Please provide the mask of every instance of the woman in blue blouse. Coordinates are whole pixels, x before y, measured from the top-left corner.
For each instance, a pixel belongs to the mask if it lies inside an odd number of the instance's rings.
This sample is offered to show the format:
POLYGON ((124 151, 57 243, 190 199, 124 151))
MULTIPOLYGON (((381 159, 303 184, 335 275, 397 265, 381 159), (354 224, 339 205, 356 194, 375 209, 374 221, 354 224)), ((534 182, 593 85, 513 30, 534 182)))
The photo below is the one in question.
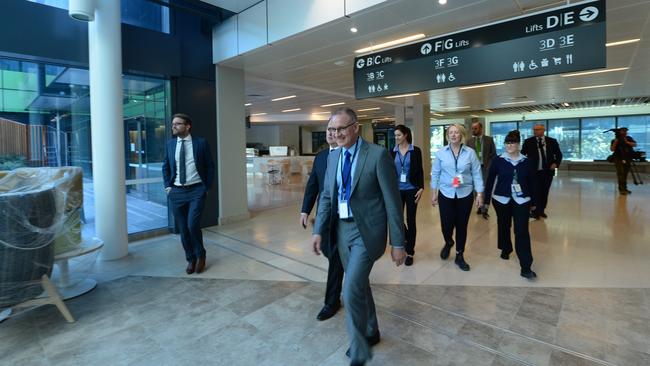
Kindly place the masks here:
POLYGON ((532 258, 529 230, 529 212, 536 205, 533 201, 535 185, 535 168, 525 156, 520 153, 520 131, 514 130, 508 133, 505 139, 505 152, 493 160, 488 175, 486 186, 486 202, 492 195, 492 202, 497 214, 498 236, 498 247, 501 251, 501 258, 507 260, 513 249, 511 238, 511 224, 514 220, 515 250, 520 262, 521 270, 520 275, 528 279, 536 278, 536 273, 531 270, 532 258))
POLYGON ((402 209, 406 208, 406 220, 405 231, 406 241, 405 248, 407 255, 405 262, 405 266, 411 266, 413 263, 414 250, 416 238, 416 217, 417 205, 422 195, 424 182, 423 176, 422 159, 422 154, 420 149, 412 144, 412 139, 411 130, 407 127, 403 125, 397 125, 394 132, 396 145, 391 154, 394 161, 398 182, 402 203, 402 209))
POLYGON ((469 271, 470 267, 466 262, 463 256, 467 234, 467 228, 472 208, 473 198, 472 192, 476 190, 476 206, 481 207, 483 203, 483 195, 484 187, 481 172, 481 165, 474 150, 464 145, 467 134, 465 127, 459 124, 453 124, 447 130, 447 137, 449 144, 436 152, 435 159, 432 166, 432 174, 431 181, 432 195, 431 202, 434 207, 439 204, 441 227, 445 243, 440 253, 440 257, 444 260, 448 258, 454 242, 452 237, 455 229, 456 235, 456 255, 455 262, 462 271, 469 271))

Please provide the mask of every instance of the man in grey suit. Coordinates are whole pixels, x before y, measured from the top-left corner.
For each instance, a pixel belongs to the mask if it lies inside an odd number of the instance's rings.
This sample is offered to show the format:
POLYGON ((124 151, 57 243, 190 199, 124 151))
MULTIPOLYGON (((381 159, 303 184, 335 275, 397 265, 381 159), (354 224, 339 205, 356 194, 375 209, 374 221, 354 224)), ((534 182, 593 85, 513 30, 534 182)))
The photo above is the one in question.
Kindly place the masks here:
MULTIPOLYGON (((478 159, 481 163, 481 169, 483 180, 486 180, 490 165, 492 161, 496 156, 496 150, 494 141, 492 137, 483 134, 484 130, 482 123, 477 121, 472 123, 471 128, 472 134, 472 138, 467 140, 467 146, 475 150, 478 159)), ((484 203, 484 205, 478 209, 477 214, 482 214, 486 217, 488 209, 487 203, 484 203)))
POLYGON ((404 248, 403 216, 399 192, 392 159, 384 148, 360 139, 356 113, 352 109, 341 108, 332 113, 331 126, 335 129, 337 142, 340 148, 333 151, 329 155, 323 191, 320 196, 312 240, 313 249, 316 254, 320 254, 322 237, 326 235, 332 248, 337 248, 344 266, 346 279, 342 290, 346 313, 346 324, 350 340, 349 356, 353 365, 362 365, 371 358, 370 346, 379 342, 380 337, 374 302, 369 281, 369 276, 374 263, 385 253, 388 231, 390 235, 392 260, 399 266, 404 262, 406 255, 404 248))

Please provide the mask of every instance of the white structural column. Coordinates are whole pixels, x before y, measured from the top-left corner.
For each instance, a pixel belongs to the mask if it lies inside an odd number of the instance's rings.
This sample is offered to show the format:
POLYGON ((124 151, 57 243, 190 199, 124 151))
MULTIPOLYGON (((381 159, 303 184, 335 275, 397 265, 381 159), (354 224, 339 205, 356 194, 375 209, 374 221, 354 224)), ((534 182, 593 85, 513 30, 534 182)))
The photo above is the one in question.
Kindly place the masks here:
POLYGON ((110 0, 96 0, 95 20, 89 23, 89 53, 92 150, 93 166, 93 180, 95 203, 95 223, 96 235, 106 244, 100 257, 105 260, 118 259, 128 254, 128 236, 126 218, 125 167, 122 76, 121 29, 120 1, 110 0))
POLYGON ((412 129, 413 139, 413 143, 421 149, 422 153, 422 161, 425 180, 430 177, 431 169, 430 144, 431 133, 430 132, 430 106, 426 104, 424 105, 415 105, 413 108, 413 117, 411 123, 407 126, 412 129))
POLYGON ((246 144, 244 74, 242 70, 217 65, 215 74, 216 82, 217 116, 217 160, 219 203, 219 224, 225 224, 248 219, 250 215, 248 210, 245 150, 246 144))

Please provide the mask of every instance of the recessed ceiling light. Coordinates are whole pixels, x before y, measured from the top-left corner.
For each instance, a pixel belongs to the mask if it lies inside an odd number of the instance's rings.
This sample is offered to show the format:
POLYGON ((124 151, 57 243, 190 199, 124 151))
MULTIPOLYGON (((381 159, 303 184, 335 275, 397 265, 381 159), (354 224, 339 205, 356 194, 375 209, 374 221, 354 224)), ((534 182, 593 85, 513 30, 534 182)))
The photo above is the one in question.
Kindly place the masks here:
POLYGON ((358 31, 359 30, 355 27, 351 27, 350 30, 352 33, 357 33, 358 31))
POLYGON ((497 82, 493 83, 477 85, 463 87, 459 87, 459 90, 465 90, 472 89, 489 87, 503 85, 506 83, 504 82, 497 82))
POLYGON ((344 66, 348 63, 346 61, 342 60, 339 60, 334 62, 334 64, 337 66, 344 66))
POLYGON ((630 68, 628 67, 622 67, 620 68, 616 68, 600 70, 591 71, 575 73, 560 75, 563 77, 571 77, 578 76, 595 74, 611 72, 618 71, 626 70, 630 68))
POLYGON ((287 96, 273 99, 270 101, 277 101, 289 99, 296 98, 296 95, 291 95, 287 96))
POLYGON ((425 34, 419 33, 421 34, 417 34, 390 41, 371 46, 355 50, 355 53, 363 53, 377 50, 412 41, 426 37, 425 34))
POLYGON ((443 117, 444 115, 445 114, 436 113, 432 113, 432 115, 439 116, 439 117, 443 117))
POLYGON ((329 114, 332 112, 326 111, 322 112, 314 112, 311 114, 329 114))
POLYGON ((579 90, 588 89, 599 88, 610 87, 619 86, 623 84, 621 83, 616 83, 612 84, 606 84, 589 86, 581 87, 577 87, 569 88, 569 90, 579 90))
POLYGON ((251 103, 245 103, 244 106, 250 106, 253 104, 251 103))
POLYGON ((635 38, 637 39, 632 39, 620 41, 606 43, 606 47, 616 46, 621 45, 638 42, 640 41, 640 38, 635 38))
POLYGON ((493 111, 489 109, 484 109, 484 111, 491 113, 493 113, 493 111))
POLYGON ((364 111, 368 111, 379 110, 382 108, 378 107, 374 107, 372 108, 358 109, 357 111, 359 112, 364 111))
POLYGON ((438 3, 442 5, 445 5, 447 2, 447 0, 438 0, 438 3))
POLYGON ((565 102, 564 102, 561 104, 565 107, 569 107, 571 105, 569 103, 565 102))
POLYGON ((251 116, 258 116, 265 115, 268 113, 255 113, 253 114, 249 115, 251 116))
POLYGON ((390 96, 384 98, 388 99, 391 99, 403 97, 416 96, 421 94, 419 93, 411 93, 407 94, 405 94, 390 96))
POLYGON ((333 106, 342 105, 346 103, 344 102, 336 102, 338 103, 334 103, 322 105, 319 107, 329 107, 333 106))
POLYGON ((479 116, 474 114, 472 114, 469 116, 476 118, 480 117, 479 116))
POLYGON ((300 108, 292 108, 294 109, 290 109, 282 110, 281 112, 285 113, 288 112, 300 111, 302 109, 300 108))
POLYGON ((364 115, 366 114, 362 115, 358 115, 357 117, 359 118, 363 117, 367 117, 369 115, 364 115))
POLYGON ((528 100, 526 101, 508 102, 504 102, 500 104, 505 105, 509 105, 520 104, 531 103, 535 103, 535 101, 533 100, 528 100))

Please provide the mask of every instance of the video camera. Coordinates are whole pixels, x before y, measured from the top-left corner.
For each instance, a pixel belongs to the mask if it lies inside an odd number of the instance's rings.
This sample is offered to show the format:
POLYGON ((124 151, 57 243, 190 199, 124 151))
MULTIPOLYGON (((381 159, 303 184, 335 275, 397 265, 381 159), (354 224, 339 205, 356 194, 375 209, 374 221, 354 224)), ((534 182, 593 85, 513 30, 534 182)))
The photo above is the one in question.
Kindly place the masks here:
POLYGON ((613 128, 603 131, 603 133, 614 132, 617 139, 621 137, 621 131, 623 130, 627 130, 627 128, 623 127, 621 128, 613 128))

